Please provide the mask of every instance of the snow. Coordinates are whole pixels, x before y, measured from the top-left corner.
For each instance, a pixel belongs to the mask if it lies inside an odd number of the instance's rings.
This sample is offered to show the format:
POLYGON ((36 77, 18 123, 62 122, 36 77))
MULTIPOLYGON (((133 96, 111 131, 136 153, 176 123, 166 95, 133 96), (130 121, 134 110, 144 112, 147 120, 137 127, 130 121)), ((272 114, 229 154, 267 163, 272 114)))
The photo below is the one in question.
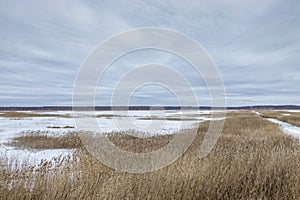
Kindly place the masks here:
POLYGON ((279 125, 282 130, 283 131, 288 134, 300 140, 300 127, 294 126, 288 123, 280 121, 276 119, 271 118, 267 118, 267 120, 268 120, 279 125))
MULTIPOLYGON (((282 131, 286 133, 287 134, 291 135, 296 138, 300 140, 300 127, 294 126, 288 123, 284 122, 281 121, 273 118, 266 118, 267 120, 271 122, 279 125, 282 131)), ((262 114, 256 111, 251 111, 254 113, 258 115, 260 115, 262 114)), ((281 114, 285 116, 290 116, 290 114, 281 114)), ((288 111, 291 112, 293 111, 288 111)))
POLYGON ((263 115, 261 113, 256 111, 251 111, 254 113, 258 115, 263 115))
POLYGON ((42 160, 46 161, 50 161, 54 158, 63 157, 70 155, 75 151, 71 149, 56 149, 38 150, 34 151, 32 150, 22 149, 18 149, 13 147, 1 145, 0 151, 1 165, 10 166, 14 169, 20 168, 24 165, 28 165, 33 166, 38 165, 42 160))
POLYGON ((70 130, 48 128, 46 127, 57 126, 65 126, 75 124, 73 119, 69 118, 43 117, 24 118, 18 119, 2 118, 1 116, 0 121, 0 158, 1 160, 0 165, 5 165, 9 164, 13 166, 17 165, 19 166, 23 164, 31 165, 35 165, 39 164, 41 160, 45 160, 49 161, 53 158, 72 154, 73 150, 61 149, 55 149, 32 151, 34 150, 19 149, 6 144, 13 138, 19 135, 23 132, 30 131, 42 131, 43 134, 58 136, 65 134, 70 130))
POLYGON ((279 111, 292 112, 297 112, 295 113, 300 112, 300 110, 276 110, 279 111))
MULTIPOLYGON (((20 149, 10 146, 7 144, 10 140, 24 132, 31 131, 41 131, 41 133, 54 136, 60 136, 69 133, 69 132, 79 130, 76 126, 76 121, 91 118, 97 115, 102 116, 97 118, 98 126, 98 131, 105 133, 120 131, 133 130, 147 132, 147 136, 151 136, 159 134, 171 134, 182 129, 194 127, 197 123, 210 120, 220 120, 224 118, 214 118, 199 116, 201 114, 210 114, 218 111, 181 110, 171 111, 159 111, 151 110, 149 111, 106 111, 84 112, 62 111, 40 112, 30 111, 30 113, 49 114, 55 114, 62 115, 59 117, 38 117, 10 118, 0 117, 0 157, 1 161, 0 165, 15 162, 33 165, 39 164, 41 160, 45 160, 49 161, 55 157, 70 155, 75 150, 59 149, 38 150, 20 149), (193 119, 188 121, 172 120, 164 120, 164 117, 171 118, 185 118, 193 119), (152 120, 142 119, 146 117, 147 118, 158 117, 159 119, 152 120), (66 127, 64 126, 75 127, 73 128, 52 128, 55 127, 66 127), (113 117, 109 117, 106 115, 113 115, 113 117), (71 116, 71 118, 65 116, 71 116)), ((29 111, 21 111, 25 113, 29 111)))

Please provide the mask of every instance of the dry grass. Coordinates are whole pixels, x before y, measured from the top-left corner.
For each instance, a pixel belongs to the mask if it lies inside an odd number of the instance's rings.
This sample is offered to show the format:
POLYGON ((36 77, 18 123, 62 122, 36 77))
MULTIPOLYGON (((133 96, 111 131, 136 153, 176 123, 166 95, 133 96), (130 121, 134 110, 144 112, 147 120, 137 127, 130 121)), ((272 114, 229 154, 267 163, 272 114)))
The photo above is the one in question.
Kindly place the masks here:
POLYGON ((71 129, 76 127, 72 126, 66 125, 68 126, 49 126, 46 128, 55 129, 71 129))
POLYGON ((267 118, 274 118, 278 120, 292 124, 292 125, 300 127, 300 113, 296 112, 277 111, 276 111, 262 111, 261 113, 263 114, 262 117, 267 118), (288 116, 286 115, 287 113, 288 115, 288 116))
POLYGON ((102 114, 94 116, 97 118, 107 118, 122 117, 126 117, 126 115, 111 114, 102 114))
POLYGON ((13 139, 9 144, 16 147, 24 149, 69 149, 78 148, 82 146, 81 140, 77 134, 72 132, 66 134, 62 136, 51 136, 47 135, 47 132, 44 133, 39 131, 30 131, 28 132, 22 133, 22 135, 14 138, 13 139))
POLYGON ((135 136, 120 134, 116 134, 114 135, 108 136, 108 137, 115 145, 124 150, 133 152, 138 153, 149 152, 157 150, 165 146, 170 142, 173 137, 173 135, 168 135, 156 136, 145 138, 133 137, 135 136))
POLYGON ((29 112, 24 112, 10 111, 6 111, 8 112, 4 112, 0 113, 0 117, 13 118, 19 118, 36 117, 59 117, 70 118, 71 116, 67 114, 66 115, 54 114, 41 113, 31 112, 33 113, 29 112))
MULTIPOLYGON (((2 199, 300 199, 300 145, 296 140, 282 133, 277 126, 249 112, 230 113, 226 121, 223 134, 212 152, 206 158, 198 159, 197 154, 205 132, 208 127, 208 122, 202 123, 198 129, 198 134, 193 143, 186 153, 170 166, 155 172, 140 174, 132 174, 116 171, 107 167, 93 159, 83 148, 79 148, 72 159, 57 162, 58 167, 51 169, 48 163, 42 163, 38 170, 23 169, 22 171, 15 172, 8 169, 1 171, 0 195, 2 199)), ((149 151, 167 143, 171 136, 165 136, 143 139, 137 139, 130 136, 115 135, 110 138, 117 144, 129 150, 141 151, 147 146, 149 151)))
POLYGON ((196 118, 192 118, 182 117, 183 118, 177 117, 141 117, 143 118, 138 118, 138 120, 159 120, 174 121, 197 121, 197 119, 196 118))

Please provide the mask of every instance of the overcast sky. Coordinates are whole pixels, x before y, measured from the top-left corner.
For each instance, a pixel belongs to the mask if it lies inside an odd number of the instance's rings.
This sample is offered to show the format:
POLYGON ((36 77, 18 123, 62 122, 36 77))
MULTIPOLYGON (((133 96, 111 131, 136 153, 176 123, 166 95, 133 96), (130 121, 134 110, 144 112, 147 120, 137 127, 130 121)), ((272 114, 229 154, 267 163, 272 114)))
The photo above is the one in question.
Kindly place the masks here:
MULTIPOLYGON (((300 1, 292 0, 272 0, 230 1, 226 0, 216 1, 207 0, 201 1, 166 1, 156 0, 142 1, 136 0, 132 1, 60 0, 42 1, 0 0, 0 106, 11 106, 72 105, 73 84, 80 66, 83 61, 93 49, 97 45, 112 35, 134 28, 151 27, 160 27, 173 29, 183 33, 199 42, 206 50, 220 70, 225 87, 228 106, 267 104, 300 104, 300 1)), ((140 65, 154 62, 172 66, 187 78, 198 96, 200 105, 210 105, 209 95, 205 88, 205 83, 190 70, 190 66, 179 58, 169 53, 150 50, 145 50, 127 55, 116 61, 103 79, 98 90, 96 101, 98 105, 109 105, 111 91, 115 84, 124 72, 140 65)), ((151 104, 176 105, 176 98, 164 88, 154 85, 140 88, 130 100, 132 104, 151 104)))

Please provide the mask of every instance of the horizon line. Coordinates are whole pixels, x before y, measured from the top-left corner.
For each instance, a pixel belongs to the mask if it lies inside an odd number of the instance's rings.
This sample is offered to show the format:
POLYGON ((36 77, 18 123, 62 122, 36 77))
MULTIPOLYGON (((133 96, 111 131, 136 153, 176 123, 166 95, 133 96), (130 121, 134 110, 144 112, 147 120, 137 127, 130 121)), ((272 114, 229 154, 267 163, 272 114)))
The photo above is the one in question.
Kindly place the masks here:
POLYGON ((27 111, 36 110, 57 110, 55 111, 66 110, 70 111, 73 110, 87 110, 91 111, 96 110, 94 111, 105 110, 146 110, 163 108, 165 110, 170 110, 191 109, 224 109, 228 110, 239 109, 249 109, 247 110, 256 109, 286 109, 291 110, 300 109, 300 105, 290 105, 286 104, 288 105, 256 105, 234 106, 219 107, 207 106, 173 106, 175 105, 169 106, 166 105, 162 106, 157 106, 141 105, 119 106, 75 106, 77 107, 71 106, 62 106, 64 105, 58 106, 0 106, 0 111, 24 111, 29 110, 27 111))

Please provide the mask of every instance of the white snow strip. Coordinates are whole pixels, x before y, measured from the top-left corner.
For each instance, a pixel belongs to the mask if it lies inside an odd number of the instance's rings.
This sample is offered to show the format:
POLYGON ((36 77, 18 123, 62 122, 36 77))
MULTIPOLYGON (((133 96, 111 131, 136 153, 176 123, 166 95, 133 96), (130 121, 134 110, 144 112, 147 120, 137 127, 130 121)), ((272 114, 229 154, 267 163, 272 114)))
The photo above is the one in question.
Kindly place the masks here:
POLYGON ((287 133, 287 134, 291 135, 296 138, 300 140, 300 127, 294 126, 288 123, 280 121, 276 119, 271 118, 267 118, 267 120, 268 120, 279 125, 283 132, 287 133))
POLYGON ((251 111, 257 115, 263 115, 261 113, 256 111, 251 111))
POLYGON ((13 147, 5 146, 1 146, 0 150, 0 154, 1 162, 0 164, 13 167, 11 168, 14 169, 18 169, 22 167, 24 165, 35 166, 39 164, 42 160, 46 161, 50 161, 54 158, 63 157, 73 154, 74 150, 72 149, 58 149, 36 150, 36 151, 21 149, 17 149, 13 147))
POLYGON ((292 114, 285 113, 281 115, 285 116, 290 116, 292 114))
POLYGON ((292 112, 300 112, 300 110, 277 110, 275 111, 279 111, 292 112))

